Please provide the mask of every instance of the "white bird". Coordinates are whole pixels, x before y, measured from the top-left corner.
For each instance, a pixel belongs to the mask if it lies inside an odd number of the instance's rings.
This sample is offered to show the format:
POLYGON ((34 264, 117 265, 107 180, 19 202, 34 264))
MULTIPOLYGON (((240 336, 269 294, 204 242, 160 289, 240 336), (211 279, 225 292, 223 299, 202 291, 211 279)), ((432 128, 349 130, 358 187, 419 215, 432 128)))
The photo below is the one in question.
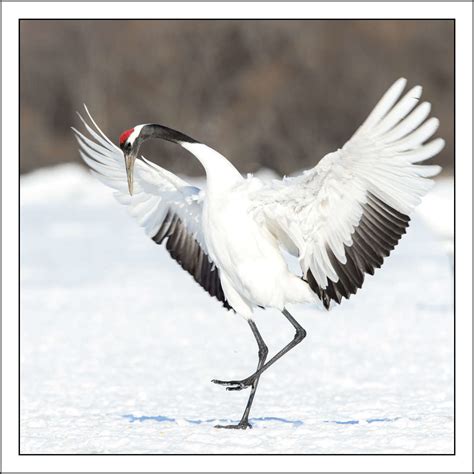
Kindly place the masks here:
POLYGON ((239 424, 222 427, 244 429, 250 427, 249 414, 261 373, 302 340, 307 333, 285 308, 288 304, 321 302, 327 310, 333 302, 339 303, 362 287, 365 273, 373 274, 394 248, 409 224, 409 214, 434 183, 429 178, 441 171, 439 166, 423 166, 416 164, 439 153, 445 144, 441 137, 424 144, 437 130, 439 122, 435 117, 426 120, 430 112, 430 103, 418 103, 423 88, 415 86, 400 99, 407 81, 401 78, 391 86, 364 122, 342 148, 328 154, 313 168, 296 177, 266 182, 251 176, 244 178, 226 158, 211 148, 179 132, 157 124, 138 125, 120 135, 120 149, 100 130, 86 109, 91 125, 82 119, 90 138, 73 129, 80 145, 81 156, 101 182, 114 189, 117 200, 126 206, 151 238, 158 244, 164 243, 171 256, 212 296, 247 319, 258 344, 259 361, 256 372, 242 380, 212 381, 234 391, 251 387, 250 397, 239 424), (153 137, 180 144, 198 159, 204 168, 207 179, 206 191, 201 190, 139 155, 140 145, 153 137), (294 339, 266 363, 268 349, 252 318, 255 307, 279 309, 296 329, 294 339), (299 259, 301 276, 289 271, 284 254, 285 250, 299 259))

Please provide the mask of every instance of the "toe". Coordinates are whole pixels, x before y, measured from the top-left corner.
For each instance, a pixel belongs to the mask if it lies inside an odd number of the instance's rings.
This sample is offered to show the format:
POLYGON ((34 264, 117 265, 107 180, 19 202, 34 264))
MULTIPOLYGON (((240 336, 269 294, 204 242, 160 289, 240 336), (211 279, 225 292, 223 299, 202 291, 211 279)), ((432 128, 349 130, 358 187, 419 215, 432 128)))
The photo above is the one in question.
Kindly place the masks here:
POLYGON ((241 429, 251 429, 252 427, 252 425, 250 423, 246 422, 240 422, 240 423, 233 425, 215 425, 215 428, 222 429, 232 429, 236 430, 241 429))
POLYGON ((233 381, 225 381, 214 379, 210 381, 215 384, 224 385, 231 385, 236 384, 239 382, 233 381))

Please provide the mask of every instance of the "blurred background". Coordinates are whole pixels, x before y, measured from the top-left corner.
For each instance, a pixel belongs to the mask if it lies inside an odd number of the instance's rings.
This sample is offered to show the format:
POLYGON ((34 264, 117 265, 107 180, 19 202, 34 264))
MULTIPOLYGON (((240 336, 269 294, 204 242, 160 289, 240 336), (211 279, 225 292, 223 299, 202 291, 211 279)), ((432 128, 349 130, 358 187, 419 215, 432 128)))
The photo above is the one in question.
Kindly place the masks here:
MULTIPOLYGON (((383 92, 400 76, 408 77, 410 87, 418 83, 424 86, 423 98, 433 103, 433 114, 441 120, 439 135, 446 139, 448 145, 433 162, 441 164, 446 174, 453 171, 454 22, 446 20, 297 20, 293 21, 161 20, 22 20, 20 33, 21 105, 21 174, 45 166, 80 160, 70 127, 79 123, 75 113, 86 103, 102 130, 116 142, 121 131, 141 123, 158 122, 179 130, 215 148, 228 157, 244 174, 266 168, 283 175, 311 167, 327 153, 343 145, 370 111, 383 92)), ((203 174, 199 164, 177 146, 152 140, 144 145, 143 154, 175 172, 195 176, 203 174)))

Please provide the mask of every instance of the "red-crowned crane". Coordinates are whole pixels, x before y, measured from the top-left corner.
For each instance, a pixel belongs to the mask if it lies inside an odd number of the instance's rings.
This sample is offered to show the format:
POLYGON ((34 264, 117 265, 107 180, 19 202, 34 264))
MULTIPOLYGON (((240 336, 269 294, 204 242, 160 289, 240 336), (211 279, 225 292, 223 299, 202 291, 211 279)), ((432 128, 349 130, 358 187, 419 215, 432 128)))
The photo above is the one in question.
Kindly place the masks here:
POLYGON ((165 243, 169 253, 210 295, 215 297, 228 309, 232 309, 246 319, 258 344, 258 363, 256 371, 242 380, 212 381, 233 390, 251 388, 249 399, 239 424, 218 427, 244 429, 250 427, 249 414, 261 373, 305 338, 306 332, 286 309, 287 304, 321 302, 326 309, 357 292, 362 287, 365 273, 373 274, 394 248, 409 224, 409 214, 433 184, 429 178, 441 171, 439 166, 423 166, 415 164, 438 154, 445 144, 441 137, 424 144, 437 130, 439 122, 435 117, 426 120, 430 112, 430 103, 418 103, 423 88, 415 86, 400 99, 407 80, 401 78, 391 86, 364 122, 342 148, 325 156, 315 167, 294 178, 264 182, 255 177, 243 178, 237 169, 220 153, 178 131, 156 124, 138 125, 120 135, 119 148, 100 130, 86 109, 91 125, 84 121, 89 138, 74 129, 79 143, 81 156, 103 183, 114 189, 117 200, 128 207, 150 238, 159 244, 165 243), (206 191, 199 189, 139 155, 140 145, 148 139, 162 139, 179 144, 197 158, 204 168, 207 179, 206 191), (251 316, 255 307, 279 309, 296 330, 293 340, 266 362, 268 349, 251 316), (297 276, 289 270, 283 254, 283 249, 298 258, 302 274, 297 276))

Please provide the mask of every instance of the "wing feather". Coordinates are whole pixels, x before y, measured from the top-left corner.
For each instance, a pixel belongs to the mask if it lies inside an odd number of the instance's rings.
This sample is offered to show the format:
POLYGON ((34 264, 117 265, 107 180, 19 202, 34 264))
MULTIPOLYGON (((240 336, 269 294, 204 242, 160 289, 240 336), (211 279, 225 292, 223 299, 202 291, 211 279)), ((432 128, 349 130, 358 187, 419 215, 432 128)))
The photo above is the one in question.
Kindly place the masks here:
POLYGON ((429 178, 439 173, 441 167, 414 164, 437 155, 445 145, 441 137, 425 144, 438 129, 439 121, 435 117, 426 120, 432 107, 426 102, 418 105, 422 90, 420 86, 415 86, 400 99, 406 84, 406 79, 399 79, 388 90, 353 136, 341 149, 327 155, 312 169, 299 176, 268 184, 253 195, 255 218, 263 225, 286 247, 288 238, 297 249, 304 277, 327 309, 332 299, 338 303, 354 294, 362 287, 365 274, 373 274, 395 247, 409 225, 409 214, 433 185, 429 178))
POLYGON ((227 309, 231 309, 222 289, 218 270, 208 255, 201 227, 202 201, 202 193, 200 189, 189 185, 186 181, 142 157, 135 162, 134 195, 129 195, 123 155, 120 149, 103 133, 85 107, 90 123, 78 114, 89 136, 87 136, 76 129, 72 128, 78 142, 80 155, 91 171, 101 182, 115 190, 114 196, 121 204, 126 205, 130 213, 145 230, 146 234, 159 244, 166 242, 166 248, 173 259, 177 261, 211 296, 215 296, 227 309))

